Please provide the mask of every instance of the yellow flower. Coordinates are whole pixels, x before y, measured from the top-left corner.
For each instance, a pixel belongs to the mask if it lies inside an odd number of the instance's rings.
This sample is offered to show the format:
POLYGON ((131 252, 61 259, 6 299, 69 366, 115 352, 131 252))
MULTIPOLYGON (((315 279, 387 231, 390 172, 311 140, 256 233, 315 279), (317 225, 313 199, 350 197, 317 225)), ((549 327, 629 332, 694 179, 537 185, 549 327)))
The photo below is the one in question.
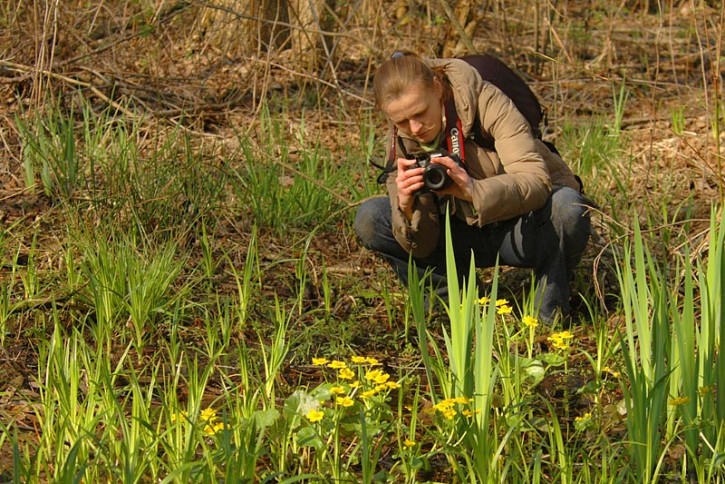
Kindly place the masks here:
POLYGON ((381 364, 376 358, 370 357, 366 357, 365 359, 367 364, 371 365, 372 366, 376 366, 381 364))
POLYGON ((347 368, 343 368, 339 371, 338 375, 341 379, 348 380, 355 378, 355 374, 351 369, 347 368))
POLYGON ((591 413, 588 412, 584 414, 585 415, 575 417, 575 422, 582 422, 590 420, 592 417, 591 413))
POLYGON ((471 400, 465 397, 460 396, 458 397, 453 398, 450 400, 454 403, 465 405, 469 403, 471 400))
POLYGON ((527 315, 522 318, 522 323, 526 326, 530 328, 534 328, 538 326, 538 321, 536 318, 527 315))
POLYGON ((182 411, 180 412, 171 414, 170 417, 171 422, 174 423, 178 421, 179 420, 186 420, 187 415, 187 411, 182 411))
POLYGON ((347 368, 347 364, 345 362, 338 360, 334 360, 327 364, 327 367, 334 369, 340 369, 347 368))
POLYGON ((669 400, 668 401, 669 404, 673 406, 677 406, 685 404, 689 402, 691 398, 683 396, 679 396, 681 397, 676 397, 669 400))
POLYGON ((447 408, 449 409, 446 409, 441 412, 444 418, 448 420, 452 420, 457 414, 456 410, 452 408, 447 408))
POLYGON ((318 358, 313 358, 312 361, 313 365, 317 366, 321 366, 326 364, 330 361, 326 358, 322 357, 318 358))
POLYGON ((614 370, 608 366, 602 368, 602 371, 611 375, 616 378, 619 378, 621 374, 618 371, 614 370))
POLYGON ((381 370, 377 369, 373 370, 371 370, 367 372, 366 371, 365 378, 366 380, 371 381, 375 381, 383 375, 385 373, 381 370))
POLYGON ((451 399, 444 399, 438 403, 433 406, 433 408, 437 410, 442 412, 451 408, 455 405, 455 402, 451 399))
POLYGON ((414 440, 408 439, 406 438, 404 442, 405 447, 409 447, 408 448, 412 447, 416 445, 416 443, 414 440))
POLYGON ((355 355, 357 356, 352 356, 351 360, 353 363, 360 364, 366 363, 367 359, 366 357, 355 355))
POLYGON ((202 410, 200 414, 200 419, 205 422, 212 422, 217 419, 216 418, 216 412, 217 411, 212 408, 207 408, 203 410, 202 410))
POLYGON ((478 301, 480 305, 484 305, 490 302, 490 298, 483 296, 485 297, 481 297, 478 301))
POLYGON ((382 372, 380 374, 375 377, 373 381, 377 384, 381 385, 386 383, 389 380, 390 376, 389 374, 382 372))
POLYGON ((391 381, 389 381, 385 383, 385 385, 387 388, 388 389, 396 389, 400 388, 400 384, 397 382, 391 381))
POLYGON ((322 420, 324 416, 324 412, 315 409, 312 409, 307 413, 306 417, 309 421, 314 423, 322 420))
POLYGON ((353 381, 355 382, 352 382, 348 385, 352 388, 357 388, 361 386, 361 383, 358 381, 353 381))
POLYGON ((346 392, 343 386, 334 386, 330 389, 330 393, 334 395, 344 395, 346 392))
POLYGON ((564 350, 569 348, 569 341, 575 336, 569 331, 564 331, 553 334, 547 338, 552 344, 553 348, 564 350))
POLYGON ((347 396, 343 397, 337 397, 336 400, 336 404, 345 407, 349 407, 353 405, 354 403, 353 399, 347 396))
POLYGON ((592 419, 592 414, 588 412, 583 415, 575 417, 574 422, 574 426, 576 430, 582 431, 586 429, 589 425, 592 419))
POLYGON ((210 436, 214 435, 220 431, 225 429, 225 425, 223 422, 211 423, 212 422, 205 424, 203 431, 206 435, 210 436))
POLYGON ((505 299, 497 299, 496 303, 496 307, 500 307, 503 306, 508 305, 508 301, 505 299))
POLYGON ((565 350, 569 348, 569 344, 562 340, 554 339, 548 338, 552 342, 552 346, 556 349, 563 350, 565 350))
POLYGON ((497 310, 497 314, 502 315, 508 314, 512 312, 513 308, 509 306, 504 304, 505 305, 498 306, 497 310))
POLYGON ((371 389, 369 390, 363 391, 360 396, 360 398, 365 399, 371 398, 377 394, 377 392, 375 389, 371 389))

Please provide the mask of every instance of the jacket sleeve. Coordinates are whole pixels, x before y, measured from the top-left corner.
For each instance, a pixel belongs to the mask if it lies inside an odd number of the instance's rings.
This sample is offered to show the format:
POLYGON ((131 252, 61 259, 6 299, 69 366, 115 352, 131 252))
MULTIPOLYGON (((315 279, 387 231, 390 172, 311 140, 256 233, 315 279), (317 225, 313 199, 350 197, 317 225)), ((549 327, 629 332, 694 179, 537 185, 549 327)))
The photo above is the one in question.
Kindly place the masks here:
POLYGON ((398 204, 397 184, 395 180, 396 171, 388 175, 386 183, 392 212, 392 231, 396 240, 406 252, 410 253, 415 257, 425 257, 431 254, 435 248, 439 238, 439 220, 436 200, 433 194, 429 193, 419 195, 416 199, 413 212, 412 220, 408 221, 398 204))
POLYGON ((495 176, 474 181, 472 203, 478 215, 478 225, 482 226, 486 224, 515 217, 542 207, 545 203, 551 191, 552 185, 544 160, 538 151, 534 136, 527 121, 514 105, 513 101, 497 88, 489 83, 485 83, 479 97, 478 113, 483 133, 495 140, 496 153, 501 162, 504 172, 495 176))

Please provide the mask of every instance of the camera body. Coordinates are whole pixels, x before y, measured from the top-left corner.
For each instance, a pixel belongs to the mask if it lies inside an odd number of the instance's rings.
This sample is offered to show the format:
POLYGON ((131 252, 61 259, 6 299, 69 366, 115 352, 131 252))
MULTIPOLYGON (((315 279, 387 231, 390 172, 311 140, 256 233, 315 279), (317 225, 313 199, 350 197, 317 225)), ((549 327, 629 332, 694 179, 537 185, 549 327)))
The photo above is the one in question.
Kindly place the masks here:
POLYGON ((437 191, 447 188, 452 182, 451 178, 448 176, 446 167, 440 164, 432 162, 431 158, 448 157, 454 160, 458 165, 462 165, 461 159, 457 155, 449 153, 443 150, 438 150, 440 151, 417 153, 411 156, 417 163, 410 168, 424 168, 423 178, 424 182, 424 188, 420 191, 437 191))

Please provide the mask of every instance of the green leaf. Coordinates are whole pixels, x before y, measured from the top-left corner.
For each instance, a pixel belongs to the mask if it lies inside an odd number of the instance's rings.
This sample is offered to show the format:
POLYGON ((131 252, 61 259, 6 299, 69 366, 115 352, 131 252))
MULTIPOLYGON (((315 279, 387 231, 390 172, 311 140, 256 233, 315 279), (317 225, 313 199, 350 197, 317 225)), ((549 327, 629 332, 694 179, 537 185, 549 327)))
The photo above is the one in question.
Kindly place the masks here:
POLYGON ((304 427, 298 431, 296 435, 296 443, 301 447, 312 447, 318 450, 322 449, 323 443, 319 436, 313 427, 304 427))
POLYGON ((260 430, 264 428, 268 427, 272 425, 277 421, 280 416, 280 413, 277 409, 273 408, 272 409, 262 410, 254 412, 254 416, 253 417, 257 426, 260 430))
POLYGON ((556 353, 543 353, 539 358, 542 362, 547 364, 550 366, 561 366, 565 363, 565 359, 563 355, 556 353))

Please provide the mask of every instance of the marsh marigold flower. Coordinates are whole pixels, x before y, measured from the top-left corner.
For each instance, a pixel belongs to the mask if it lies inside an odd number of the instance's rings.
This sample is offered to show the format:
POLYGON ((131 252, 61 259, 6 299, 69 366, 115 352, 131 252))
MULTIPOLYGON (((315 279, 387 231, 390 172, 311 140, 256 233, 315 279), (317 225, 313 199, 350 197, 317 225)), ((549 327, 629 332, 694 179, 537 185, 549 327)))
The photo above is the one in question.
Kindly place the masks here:
POLYGON ((574 336, 569 330, 553 334, 547 338, 552 344, 553 347, 557 349, 564 350, 569 348, 569 342, 574 336))
POLYGON ((495 304, 497 308, 498 307, 508 305, 508 300, 506 299, 497 299, 495 304))
POLYGON ((606 367, 602 368, 602 372, 607 373, 611 375, 616 378, 619 378, 621 374, 620 373, 619 371, 614 370, 608 366, 604 366, 606 367))
POLYGON ((307 413, 306 417, 309 421, 314 423, 322 420, 324 416, 324 412, 315 409, 312 409, 307 413))
POLYGON ((484 296, 477 300, 480 305, 484 305, 490 302, 490 298, 484 296))
POLYGON ((357 356, 352 356, 351 361, 356 364, 362 364, 367 362, 367 358, 362 356, 359 356, 355 355, 357 356))
POLYGON ((415 446, 416 444, 417 443, 413 440, 409 439, 405 439, 404 444, 404 446, 409 448, 415 446))
POLYGON ((350 380, 355 378, 355 372, 348 368, 343 368, 339 371, 338 375, 341 379, 348 380, 350 380))
POLYGON ((336 404, 345 407, 349 407, 353 405, 355 401, 351 398, 346 396, 344 397, 337 397, 336 400, 336 404))
POLYGON ((683 405, 689 402, 691 398, 684 396, 679 396, 681 397, 676 397, 669 400, 668 401, 669 405, 676 406, 683 405))
POLYGON ((457 414, 456 410, 452 408, 448 408, 440 412, 446 420, 452 420, 457 414))
POLYGON ((376 366, 380 365, 380 363, 376 358, 370 357, 366 357, 364 362, 372 366, 376 366))
POLYGON ((377 384, 382 384, 387 382, 390 377, 390 375, 380 370, 376 369, 377 370, 371 370, 367 372, 365 376, 366 380, 372 381, 377 384))
POLYGON ((328 367, 332 369, 340 369, 347 368, 347 364, 345 362, 338 360, 334 360, 327 364, 327 368, 328 367))
POLYGON ((313 358, 312 361, 313 365, 318 366, 326 365, 329 361, 328 359, 323 357, 318 357, 320 358, 313 358))
POLYGON ((187 415, 187 411, 181 411, 177 413, 173 413, 170 415, 170 419, 172 423, 175 423, 180 420, 186 420, 187 415))
POLYGON ((330 393, 334 395, 344 395, 346 392, 343 386, 334 386, 330 388, 330 393))
POLYGON ((200 414, 200 418, 202 421, 209 422, 216 420, 216 412, 217 411, 212 408, 207 408, 203 410, 202 410, 200 414))
POLYGON ((574 425, 576 430, 583 430, 588 427, 592 419, 592 414, 588 412, 583 415, 575 417, 574 421, 574 425))
POLYGON ((203 430, 206 435, 211 436, 212 436, 225 429, 225 424, 222 422, 219 422, 215 423, 207 423, 204 428, 203 430))
POLYGON ((501 315, 510 314, 513 310, 514 309, 510 306, 506 305, 502 305, 497 307, 497 314, 501 315))
POLYGON ((530 328, 534 328, 538 326, 538 321, 536 318, 527 315, 522 318, 522 323, 526 326, 530 328))

